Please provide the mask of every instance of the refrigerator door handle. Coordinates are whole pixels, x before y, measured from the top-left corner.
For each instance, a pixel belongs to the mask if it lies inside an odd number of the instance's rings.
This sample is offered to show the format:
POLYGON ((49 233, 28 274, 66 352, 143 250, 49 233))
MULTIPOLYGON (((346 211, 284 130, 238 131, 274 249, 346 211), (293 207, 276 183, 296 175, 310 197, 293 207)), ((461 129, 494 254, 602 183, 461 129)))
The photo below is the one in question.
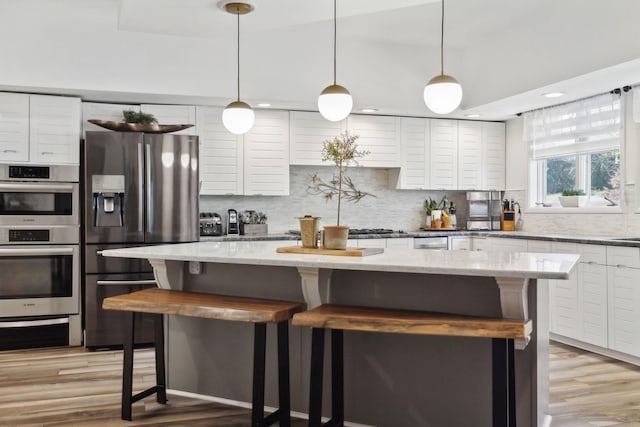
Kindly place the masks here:
POLYGON ((146 232, 150 233, 152 229, 151 218, 151 213, 152 205, 151 194, 153 194, 151 187, 153 184, 151 179, 152 175, 151 153, 151 149, 150 144, 145 144, 145 149, 146 183, 145 187, 146 213, 146 232))
POLYGON ((103 286, 120 286, 125 285, 129 286, 134 285, 157 285, 157 281, 152 279, 150 280, 98 280, 96 285, 103 286))
MULTIPOLYGON (((143 233, 144 227, 143 225, 144 221, 144 201, 142 200, 142 196, 146 196, 144 193, 145 184, 144 181, 144 171, 145 163, 143 157, 143 142, 139 142, 138 145, 138 186, 140 196, 138 200, 138 231, 143 233)), ((148 146, 147 147, 147 157, 149 157, 148 146)))

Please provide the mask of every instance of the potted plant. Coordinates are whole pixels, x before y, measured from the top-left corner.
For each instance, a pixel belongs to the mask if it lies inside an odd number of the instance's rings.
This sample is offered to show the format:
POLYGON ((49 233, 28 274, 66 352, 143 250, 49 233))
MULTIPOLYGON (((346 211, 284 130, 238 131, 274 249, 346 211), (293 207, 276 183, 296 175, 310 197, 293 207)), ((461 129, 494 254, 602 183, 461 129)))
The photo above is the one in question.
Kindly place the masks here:
POLYGON ((576 207, 583 206, 586 200, 585 193, 582 189, 575 189, 567 189, 562 191, 561 196, 559 196, 559 200, 562 207, 576 207))
POLYGON ((307 192, 314 195, 321 194, 328 201, 337 198, 337 220, 335 226, 324 226, 324 247, 328 249, 345 249, 348 236, 348 226, 341 225, 341 204, 343 200, 357 202, 367 196, 374 195, 358 190, 347 173, 347 168, 352 164, 357 164, 359 158, 366 156, 369 152, 365 150, 359 150, 356 141, 359 137, 345 132, 339 136, 323 141, 322 161, 331 161, 337 167, 331 180, 327 182, 323 181, 316 173, 311 177, 312 183, 307 187, 307 192))

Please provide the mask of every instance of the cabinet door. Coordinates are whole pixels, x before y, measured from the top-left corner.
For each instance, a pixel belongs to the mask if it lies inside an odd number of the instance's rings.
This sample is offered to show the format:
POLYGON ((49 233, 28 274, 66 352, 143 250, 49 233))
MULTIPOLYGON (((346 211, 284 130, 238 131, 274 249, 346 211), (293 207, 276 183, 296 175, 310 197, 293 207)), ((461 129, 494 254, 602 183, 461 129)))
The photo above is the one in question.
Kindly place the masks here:
POLYGON ((482 236, 474 236, 472 237, 471 238, 471 249, 475 251, 487 251, 491 250, 491 243, 490 238, 482 236))
POLYGON ((386 240, 386 248, 394 248, 409 249, 413 248, 413 238, 389 238, 387 239, 386 240))
POLYGON ((0 162, 27 162, 29 159, 29 95, 24 94, 0 93, 0 162))
POLYGON ((401 129, 399 117, 382 116, 350 115, 347 119, 347 128, 350 134, 359 136, 357 143, 359 149, 369 151, 368 155, 358 161, 359 165, 371 167, 400 167, 400 141, 401 129))
POLYGON ((254 127, 244 136, 244 195, 289 195, 289 115, 287 111, 257 111, 254 127))
POLYGON ((482 189, 487 190, 501 190, 505 189, 506 164, 505 147, 505 123, 501 122, 482 122, 482 139, 483 143, 482 154, 482 189))
POLYGON ((527 252, 527 240, 514 238, 509 238, 489 237, 490 242, 492 251, 509 252, 527 252))
POLYGON ((465 190, 478 190, 483 189, 482 182, 483 157, 482 142, 482 123, 471 121, 458 121, 458 189, 465 190))
POLYGON ((431 189, 439 189, 453 190, 457 189, 457 166, 458 128, 457 121, 441 119, 435 120, 431 119, 430 134, 429 179, 431 189))
POLYGON ((30 161, 37 163, 66 164, 79 164, 80 127, 81 115, 81 103, 80 98, 65 97, 59 96, 30 95, 30 124, 29 128, 30 136, 30 161))
POLYGON ((471 244, 471 238, 464 236, 452 236, 448 238, 449 246, 449 250, 471 250, 472 245, 471 244))
POLYGON ((417 118, 403 118, 401 120, 401 163, 397 180, 393 185, 398 189, 425 189, 429 188, 428 175, 428 161, 429 155, 428 151, 429 143, 429 119, 417 118))
POLYGON ((358 249, 359 248, 386 248, 386 243, 387 239, 382 238, 378 239, 377 238, 375 239, 358 239, 356 240, 358 249))
POLYGON ((609 348, 618 351, 640 357, 640 316, 640 270, 623 266, 607 266, 608 276, 608 340, 609 348))
POLYGON ((209 195, 234 195, 243 194, 243 141, 242 136, 232 134, 226 130, 221 120, 223 108, 198 106, 196 114, 197 129, 199 133, 200 194, 209 195))
POLYGON ((527 252, 538 253, 552 253, 551 243, 550 241, 538 240, 527 240, 527 252))
MULTIPOLYGON (((153 114, 159 124, 196 124, 196 107, 189 105, 168 105, 146 104, 142 104, 139 109, 144 113, 153 114)), ((172 133, 176 134, 197 135, 198 133, 196 126, 172 133)))
POLYGON ((290 131, 290 164, 295 165, 320 165, 331 166, 331 162, 322 162, 322 155, 323 141, 339 136, 346 128, 346 121, 332 122, 322 117, 320 113, 312 112, 289 111, 290 131))
POLYGON ((582 340, 588 343, 603 347, 607 347, 607 326, 608 322, 607 315, 607 266, 590 262, 586 262, 579 265, 579 270, 580 308, 582 323, 582 340))
POLYGON ((89 119, 107 120, 119 122, 123 120, 123 111, 130 110, 138 112, 141 110, 139 105, 118 104, 100 103, 82 102, 81 106, 82 110, 82 133, 83 137, 86 137, 86 131, 98 131, 111 132, 111 131, 88 122, 89 119))
MULTIPOLYGON (((550 292, 552 296, 552 300, 550 301, 551 331, 560 335, 582 341, 581 295, 579 284, 579 276, 580 264, 572 272, 568 280, 549 280, 550 292)), ((575 243, 552 242, 552 253, 568 253, 579 254, 580 250, 579 245, 575 243)))

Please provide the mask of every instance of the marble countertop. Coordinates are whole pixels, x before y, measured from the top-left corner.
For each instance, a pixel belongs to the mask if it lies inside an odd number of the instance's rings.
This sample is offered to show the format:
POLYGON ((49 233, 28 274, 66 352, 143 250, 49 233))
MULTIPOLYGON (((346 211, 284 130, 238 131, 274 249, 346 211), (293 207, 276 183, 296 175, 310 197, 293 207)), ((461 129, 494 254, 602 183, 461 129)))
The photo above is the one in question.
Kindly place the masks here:
POLYGON ((298 267, 415 273, 522 278, 567 279, 578 260, 579 256, 572 254, 544 254, 472 251, 418 251, 410 249, 386 249, 384 253, 362 257, 304 254, 276 253, 276 247, 283 246, 283 242, 265 241, 233 241, 221 242, 210 241, 106 250, 102 254, 107 256, 161 260, 188 261, 258 265, 298 267))
MULTIPOLYGON (((431 231, 416 230, 401 233, 358 235, 349 236, 349 239, 369 239, 392 238, 438 237, 447 236, 488 236, 521 239, 540 240, 616 246, 640 247, 640 237, 635 240, 624 240, 631 238, 620 236, 607 236, 569 235, 514 231, 481 231, 467 230, 445 231, 431 231)), ((212 241, 216 242, 227 241, 278 241, 289 240, 293 241, 300 240, 300 236, 284 232, 258 236, 245 235, 231 236, 200 236, 201 242, 212 241)))

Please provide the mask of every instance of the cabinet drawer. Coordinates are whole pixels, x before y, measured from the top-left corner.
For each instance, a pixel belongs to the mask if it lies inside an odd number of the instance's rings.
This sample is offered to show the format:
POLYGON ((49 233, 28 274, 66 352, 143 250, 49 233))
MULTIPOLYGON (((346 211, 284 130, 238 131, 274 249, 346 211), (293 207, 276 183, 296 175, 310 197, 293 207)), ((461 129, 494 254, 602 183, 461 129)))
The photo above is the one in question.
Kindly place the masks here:
POLYGON ((579 249, 581 257, 580 262, 584 263, 606 265, 607 263, 607 247, 602 245, 581 244, 579 249))
POLYGON ((606 252, 607 264, 614 266, 622 266, 632 268, 640 268, 640 248, 613 246, 607 246, 606 252))

